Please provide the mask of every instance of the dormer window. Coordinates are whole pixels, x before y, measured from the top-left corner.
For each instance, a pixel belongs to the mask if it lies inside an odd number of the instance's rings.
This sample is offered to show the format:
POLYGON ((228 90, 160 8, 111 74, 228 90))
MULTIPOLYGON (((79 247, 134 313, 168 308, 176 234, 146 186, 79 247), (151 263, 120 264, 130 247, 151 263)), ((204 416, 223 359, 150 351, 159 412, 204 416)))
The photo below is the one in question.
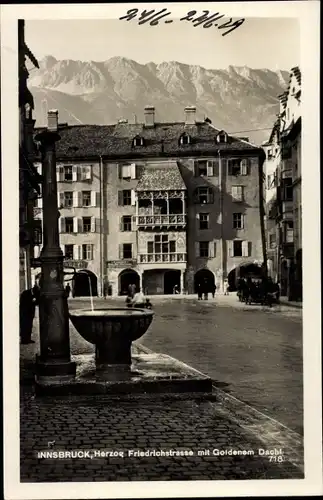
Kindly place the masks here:
POLYGON ((180 145, 187 145, 191 143, 191 138, 188 134, 184 132, 180 137, 179 141, 180 145))
POLYGON ((216 138, 216 142, 219 143, 227 143, 228 137, 227 133, 225 131, 221 131, 217 134, 216 138))
POLYGON ((134 137, 133 142, 133 146, 135 147, 144 146, 144 138, 138 135, 139 136, 134 137))

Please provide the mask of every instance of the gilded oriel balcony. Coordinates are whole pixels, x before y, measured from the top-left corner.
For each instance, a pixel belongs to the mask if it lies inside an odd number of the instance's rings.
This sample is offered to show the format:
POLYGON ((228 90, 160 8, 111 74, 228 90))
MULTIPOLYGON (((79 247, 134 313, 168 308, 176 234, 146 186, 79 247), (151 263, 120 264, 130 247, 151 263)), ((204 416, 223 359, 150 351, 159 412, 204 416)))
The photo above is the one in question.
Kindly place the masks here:
POLYGON ((137 226, 142 228, 175 227, 180 227, 182 228, 186 226, 186 214, 156 214, 151 215, 138 215, 136 220, 137 226))

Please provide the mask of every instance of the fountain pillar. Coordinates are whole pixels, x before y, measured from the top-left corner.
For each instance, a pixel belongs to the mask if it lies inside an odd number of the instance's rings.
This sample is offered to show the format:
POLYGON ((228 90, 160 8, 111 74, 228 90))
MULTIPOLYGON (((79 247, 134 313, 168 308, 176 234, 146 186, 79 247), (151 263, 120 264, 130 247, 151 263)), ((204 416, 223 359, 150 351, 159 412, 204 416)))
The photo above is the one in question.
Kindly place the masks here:
POLYGON ((36 359, 36 377, 38 383, 57 383, 74 378, 76 371, 75 363, 71 362, 70 356, 69 323, 67 299, 64 289, 63 254, 59 244, 57 193, 56 166, 56 157, 55 144, 60 138, 57 132, 58 128, 58 111, 48 111, 48 129, 36 136, 36 140, 40 142, 41 146, 43 182, 42 186, 43 206, 43 246, 40 256, 41 270, 39 314, 40 326, 40 354, 36 359))

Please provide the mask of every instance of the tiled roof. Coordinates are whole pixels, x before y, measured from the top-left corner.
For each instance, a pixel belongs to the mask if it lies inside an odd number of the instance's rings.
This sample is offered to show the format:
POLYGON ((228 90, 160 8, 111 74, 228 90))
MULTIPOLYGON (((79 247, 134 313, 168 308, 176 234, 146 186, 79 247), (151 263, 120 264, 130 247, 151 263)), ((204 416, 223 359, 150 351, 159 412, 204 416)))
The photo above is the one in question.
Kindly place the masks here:
POLYGON ((167 190, 185 190, 186 188, 176 161, 166 161, 157 163, 152 166, 147 165, 145 168, 139 181, 136 189, 140 191, 167 190))
MULTIPOLYGON (((158 155, 162 153, 169 155, 183 156, 191 154, 214 154, 219 150, 236 150, 249 152, 254 149, 255 154, 259 153, 259 148, 231 136, 227 137, 229 142, 220 144, 215 141, 216 136, 219 131, 206 122, 199 122, 194 125, 186 125, 182 123, 156 123, 154 127, 148 129, 142 124, 119 123, 114 125, 86 125, 62 126, 59 130, 61 140, 56 143, 57 158, 67 158, 96 157, 101 156, 113 158, 124 157, 140 157, 158 155), (191 136, 191 143, 187 145, 179 145, 179 138, 184 131, 191 136), (137 136, 144 137, 144 146, 133 146, 133 139, 137 136)), ((41 128, 35 131, 40 132, 41 128)))

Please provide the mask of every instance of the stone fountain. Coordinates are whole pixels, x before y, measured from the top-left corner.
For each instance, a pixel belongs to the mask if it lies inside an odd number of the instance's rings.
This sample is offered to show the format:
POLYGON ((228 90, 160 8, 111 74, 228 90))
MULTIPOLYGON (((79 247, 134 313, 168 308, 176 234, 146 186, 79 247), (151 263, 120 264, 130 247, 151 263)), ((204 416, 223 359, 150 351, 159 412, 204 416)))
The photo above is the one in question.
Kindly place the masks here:
POLYGON ((146 332, 150 325, 154 316, 154 312, 150 310, 138 309, 121 308, 119 309, 75 310, 69 312, 70 319, 73 325, 81 336, 87 341, 95 345, 95 353, 96 369, 107 373, 120 372, 130 372, 132 363, 131 354, 131 346, 132 342, 138 339, 146 332))

